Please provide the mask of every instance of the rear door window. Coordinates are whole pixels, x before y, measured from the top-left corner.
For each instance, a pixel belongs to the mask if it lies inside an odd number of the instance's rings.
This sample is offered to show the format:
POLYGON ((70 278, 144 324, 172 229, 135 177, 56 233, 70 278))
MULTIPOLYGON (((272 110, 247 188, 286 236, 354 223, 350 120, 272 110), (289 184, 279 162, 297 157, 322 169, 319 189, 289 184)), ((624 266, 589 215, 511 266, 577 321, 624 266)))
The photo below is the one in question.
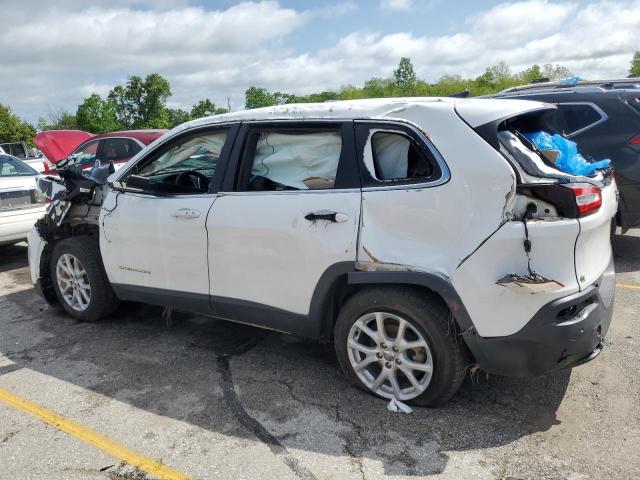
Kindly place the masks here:
POLYGON ((565 123, 565 133, 568 135, 574 135, 582 132, 606 120, 606 116, 602 110, 594 104, 588 103, 559 103, 558 109, 565 123))

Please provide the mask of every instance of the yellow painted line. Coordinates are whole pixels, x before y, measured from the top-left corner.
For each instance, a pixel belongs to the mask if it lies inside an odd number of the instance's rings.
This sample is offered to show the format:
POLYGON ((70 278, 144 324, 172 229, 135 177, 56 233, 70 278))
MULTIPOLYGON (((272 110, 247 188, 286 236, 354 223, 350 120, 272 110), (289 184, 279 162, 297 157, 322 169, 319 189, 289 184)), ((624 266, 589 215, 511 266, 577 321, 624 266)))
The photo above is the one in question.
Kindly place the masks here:
POLYGON ((0 401, 11 407, 37 418, 61 431, 79 439, 127 463, 145 471, 155 477, 168 480, 189 480, 189 477, 151 458, 134 451, 101 434, 79 424, 59 414, 49 410, 35 403, 20 397, 6 390, 0 389, 0 401))
POLYGON ((616 287, 622 288, 633 289, 639 289, 640 291, 640 285, 636 285, 620 284, 616 284, 616 287))

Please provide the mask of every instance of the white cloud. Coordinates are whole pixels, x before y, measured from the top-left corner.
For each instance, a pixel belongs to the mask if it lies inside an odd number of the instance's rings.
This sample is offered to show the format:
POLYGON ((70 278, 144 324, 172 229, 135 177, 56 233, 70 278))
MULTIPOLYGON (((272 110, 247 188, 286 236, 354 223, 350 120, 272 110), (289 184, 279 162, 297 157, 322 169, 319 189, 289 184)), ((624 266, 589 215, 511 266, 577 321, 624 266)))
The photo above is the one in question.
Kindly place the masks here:
POLYGON ((223 105, 229 95, 234 108, 242 108, 244 90, 251 85, 300 94, 353 84, 359 85, 371 76, 389 76, 403 55, 411 58, 419 77, 434 81, 443 74, 478 75, 489 65, 504 61, 517 71, 533 64, 560 63, 587 79, 625 76, 633 52, 640 47, 640 0, 598 1, 591 4, 531 0, 501 4, 466 19, 450 34, 434 36, 402 31, 388 34, 359 30, 356 25, 353 32, 325 46, 328 37, 318 37, 315 51, 294 51, 307 24, 345 13, 337 5, 306 11, 285 8, 276 2, 241 3, 224 10, 208 10, 187 5, 172 7, 167 0, 157 9, 149 0, 147 9, 138 10, 130 6, 141 1, 118 0, 112 7, 105 1, 84 10, 80 0, 61 0, 37 10, 34 0, 22 0, 29 8, 15 4, 2 10, 4 17, 14 21, 4 23, 21 27, 0 30, 0 103, 10 104, 20 114, 34 121, 50 108, 66 108, 73 111, 82 98, 93 92, 104 94, 113 84, 125 82, 128 75, 158 72, 170 79, 173 92, 171 104, 188 107, 205 96, 223 105))
POLYGON ((381 0, 380 3, 381 8, 391 10, 400 11, 404 11, 409 10, 412 6, 412 0, 381 0))

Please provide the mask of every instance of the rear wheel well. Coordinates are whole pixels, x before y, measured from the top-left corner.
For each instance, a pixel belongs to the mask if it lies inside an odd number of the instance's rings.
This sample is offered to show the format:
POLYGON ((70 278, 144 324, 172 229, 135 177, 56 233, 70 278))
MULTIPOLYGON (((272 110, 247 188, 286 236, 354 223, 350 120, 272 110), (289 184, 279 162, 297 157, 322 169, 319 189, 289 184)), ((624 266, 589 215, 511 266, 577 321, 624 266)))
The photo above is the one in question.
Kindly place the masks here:
MULTIPOLYGON (((322 323, 321 340, 331 343, 335 324, 342 306, 355 294, 364 290, 384 288, 396 289, 400 288, 412 291, 422 295, 432 297, 432 299, 442 304, 447 310, 451 311, 444 298, 438 293, 424 285, 396 283, 372 283, 348 284, 348 274, 344 274, 337 277, 334 281, 325 298, 321 317, 322 323)), ((461 329, 456 318, 452 315, 453 324, 457 332, 461 332, 461 329)))

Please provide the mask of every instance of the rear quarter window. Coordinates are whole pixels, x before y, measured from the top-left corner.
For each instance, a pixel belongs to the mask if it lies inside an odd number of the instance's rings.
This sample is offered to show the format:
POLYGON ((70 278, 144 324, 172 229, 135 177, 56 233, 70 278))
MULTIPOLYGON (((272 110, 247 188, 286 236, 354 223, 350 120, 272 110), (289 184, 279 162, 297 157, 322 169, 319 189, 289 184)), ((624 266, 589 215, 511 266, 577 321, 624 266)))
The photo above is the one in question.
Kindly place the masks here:
POLYGON ((594 104, 588 103, 581 104, 577 103, 562 103, 558 105, 558 110, 564 121, 565 125, 565 134, 570 135, 574 135, 592 127, 606 120, 606 115, 599 107, 594 104))
POLYGON ((418 136, 405 126, 382 123, 368 124, 364 122, 356 126, 360 154, 363 164, 361 171, 363 186, 372 187, 395 185, 418 184, 446 181, 444 171, 444 162, 431 144, 418 136))

